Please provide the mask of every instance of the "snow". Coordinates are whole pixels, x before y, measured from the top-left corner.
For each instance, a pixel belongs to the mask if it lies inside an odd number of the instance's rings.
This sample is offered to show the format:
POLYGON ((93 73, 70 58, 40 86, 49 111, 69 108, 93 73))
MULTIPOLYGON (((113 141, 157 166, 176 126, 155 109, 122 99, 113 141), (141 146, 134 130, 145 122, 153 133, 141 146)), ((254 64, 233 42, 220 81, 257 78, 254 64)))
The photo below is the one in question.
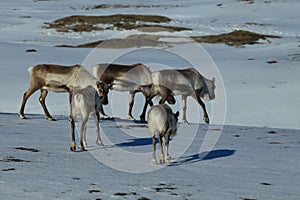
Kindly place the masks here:
POLYGON ((104 144, 103 148, 95 145, 94 121, 89 119, 87 139, 89 147, 86 152, 69 152, 69 145, 71 141, 69 123, 66 116, 54 116, 59 120, 54 122, 47 122, 42 115, 29 115, 30 120, 19 120, 15 114, 8 114, 2 113, 0 117, 1 121, 1 140, 5 141, 1 146, 1 162, 0 195, 1 199, 39 199, 43 198, 52 199, 117 199, 121 198, 138 199, 144 197, 151 199, 163 198, 170 199, 298 199, 300 194, 299 189, 300 168, 299 159, 299 148, 300 134, 299 130, 250 127, 240 126, 225 126, 219 139, 213 150, 205 157, 208 152, 199 153, 200 146, 208 129, 217 129, 211 126, 198 124, 184 125, 180 124, 178 134, 170 143, 170 154, 174 161, 168 165, 151 165, 151 140, 148 136, 148 128, 128 120, 118 119, 114 121, 101 121, 101 134, 104 144), (137 166, 143 167, 139 171, 152 170, 148 172, 131 173, 127 171, 137 166), (3 162, 10 158, 25 160, 31 162, 3 162), (181 156, 177 158, 178 149, 188 147, 181 156), (39 150, 38 152, 16 149, 20 147, 39 150), (125 193, 125 196, 118 196, 117 193, 125 193), (107 138, 115 144, 109 145, 107 138), (192 142, 184 141, 192 137, 192 142), (175 141, 177 137, 184 140, 175 141), (121 150, 125 154, 118 154, 121 150))
MULTIPOLYGON (((95 10, 86 10, 82 8, 100 4, 96 1, 66 0, 52 1, 13 0, 0 2, 0 64, 2 70, 0 76, 0 135, 2 143, 0 147, 0 199, 138 199, 143 197, 152 199, 299 199, 300 164, 299 159, 300 130, 299 55, 299 14, 300 2, 295 0, 285 1, 276 0, 268 1, 255 1, 250 5, 246 1, 226 0, 221 2, 208 0, 172 1, 146 1, 150 5, 181 5, 177 7, 110 8, 95 10), (27 90, 29 83, 28 67, 43 63, 55 63, 63 65, 82 63, 89 69, 93 64, 112 61, 123 63, 143 62, 153 71, 163 68, 183 68, 193 65, 208 78, 216 77, 216 100, 206 103, 212 124, 204 125, 202 119, 202 110, 192 98, 188 99, 187 120, 192 123, 188 125, 179 124, 178 134, 170 143, 170 153, 173 159, 170 164, 160 165, 150 165, 152 147, 147 125, 135 123, 126 119, 128 107, 128 93, 110 92, 110 105, 105 107, 106 112, 115 117, 115 121, 101 120, 101 135, 105 145, 101 147, 95 146, 94 120, 88 121, 88 150, 84 152, 70 152, 71 131, 68 119, 69 111, 68 94, 48 93, 47 102, 49 110, 58 120, 50 123, 44 119, 42 109, 38 102, 38 92, 29 99, 25 112, 31 119, 22 121, 17 116, 23 93, 27 90), (122 38, 134 34, 145 34, 136 30, 130 31, 119 31, 115 30, 84 33, 58 33, 53 30, 43 28, 44 23, 66 16, 79 14, 90 15, 109 15, 118 13, 127 14, 161 14, 174 20, 169 25, 189 27, 194 30, 169 34, 173 36, 188 36, 218 34, 240 29, 266 34, 283 36, 279 39, 270 39, 259 44, 242 47, 230 47, 223 44, 177 44, 170 47, 108 48, 89 49, 63 48, 53 47, 60 44, 74 45, 112 38, 122 38), (33 48, 38 52, 24 52, 33 48), (276 61, 272 65, 268 61, 276 61)), ((138 119, 143 101, 142 95, 137 93, 133 114, 138 119)), ((113 0, 100 3, 138 5, 139 1, 134 0, 129 3, 113 0)), ((176 96, 177 103, 171 109, 181 111, 180 104, 181 98, 176 96)), ((178 42, 179 38, 166 37, 159 40, 178 42)), ((165 31, 156 34, 167 36, 165 31)))

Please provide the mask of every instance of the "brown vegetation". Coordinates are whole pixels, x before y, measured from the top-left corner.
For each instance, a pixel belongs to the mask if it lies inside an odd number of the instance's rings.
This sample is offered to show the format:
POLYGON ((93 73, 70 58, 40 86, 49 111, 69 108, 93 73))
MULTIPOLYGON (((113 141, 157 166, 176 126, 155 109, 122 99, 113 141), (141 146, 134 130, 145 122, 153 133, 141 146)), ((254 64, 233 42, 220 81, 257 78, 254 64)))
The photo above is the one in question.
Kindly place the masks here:
POLYGON ((230 46, 241 46, 249 44, 249 45, 258 44, 260 39, 265 40, 267 40, 267 38, 281 38, 280 36, 260 34, 243 30, 236 30, 234 31, 229 33, 216 35, 200 36, 195 36, 191 38, 200 43, 224 43, 230 46))
POLYGON ((259 40, 267 40, 267 38, 280 38, 280 36, 268 35, 264 35, 247 31, 241 30, 237 30, 226 34, 203 36, 194 36, 190 38, 194 39, 189 41, 184 40, 181 42, 174 42, 170 41, 168 42, 161 40, 164 38, 178 38, 177 36, 173 36, 157 35, 149 34, 131 35, 124 38, 115 38, 88 43, 75 46, 63 45, 56 46, 59 47, 85 48, 93 48, 97 47, 106 48, 125 48, 147 46, 169 46, 175 44, 186 43, 195 41, 199 43, 225 43, 226 45, 240 47, 245 45, 260 44, 259 40))
POLYGON ((106 30, 104 29, 111 30, 115 29, 122 30, 126 30, 135 29, 143 27, 150 27, 165 28, 171 31, 191 30, 183 27, 176 27, 160 25, 159 23, 168 23, 172 20, 168 17, 157 15, 147 15, 125 14, 127 15, 121 14, 114 14, 116 15, 102 16, 95 16, 75 15, 61 18, 49 23, 45 23, 47 28, 53 28, 57 30, 55 31, 62 32, 68 32, 72 31, 77 32, 89 32, 95 30, 106 30), (103 25, 103 27, 99 26, 103 25))
POLYGON ((115 8, 137 8, 135 9, 142 8, 159 8, 161 7, 166 9, 167 8, 182 7, 185 5, 181 5, 175 4, 177 5, 169 4, 136 4, 132 5, 124 4, 112 4, 114 5, 108 4, 98 4, 100 5, 91 6, 83 8, 83 9, 87 10, 94 9, 98 9, 115 8))
POLYGON ((120 38, 115 38, 88 43, 75 46, 64 45, 60 45, 56 47, 61 47, 82 48, 93 48, 97 47, 106 48, 129 48, 133 47, 150 46, 154 47, 159 46, 167 45, 167 42, 159 41, 160 37, 161 38, 165 36, 155 35, 142 34, 140 35, 131 35, 127 37, 122 39, 120 38))

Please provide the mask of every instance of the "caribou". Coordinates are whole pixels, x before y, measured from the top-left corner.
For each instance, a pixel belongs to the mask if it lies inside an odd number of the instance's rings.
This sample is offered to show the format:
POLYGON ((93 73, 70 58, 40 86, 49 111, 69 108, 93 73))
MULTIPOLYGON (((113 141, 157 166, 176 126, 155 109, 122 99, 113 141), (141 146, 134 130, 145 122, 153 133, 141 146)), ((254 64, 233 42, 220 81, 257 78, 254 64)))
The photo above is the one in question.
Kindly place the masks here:
POLYGON ((165 104, 159 104, 154 106, 149 110, 147 118, 150 132, 150 135, 152 139, 153 152, 152 161, 151 159, 152 164, 156 164, 157 163, 156 156, 156 143, 155 134, 157 131, 160 148, 160 163, 162 164, 166 162, 170 162, 170 156, 168 151, 169 147, 169 144, 170 136, 175 136, 177 131, 177 124, 178 120, 179 112, 173 113, 172 109, 167 105, 165 104), (164 145, 164 149, 163 151, 163 147, 164 145))
MULTIPOLYGON (((132 114, 132 110, 134 103, 135 94, 140 91, 144 95, 145 99, 144 110, 146 110, 148 103, 152 106, 152 101, 146 101, 147 97, 148 99, 151 91, 152 79, 151 72, 148 67, 140 63, 130 65, 112 64, 105 63, 103 64, 98 64, 93 66, 93 75, 108 85, 111 90, 122 91, 129 91, 130 96, 129 99, 129 104, 128 119, 134 119, 132 114)), ((100 111, 101 116, 105 118, 109 118, 109 116, 105 114, 104 110, 101 104, 100 111)), ((145 117, 140 119, 145 122, 145 117)))
POLYGON ((87 130, 86 124, 88 120, 90 113, 92 113, 96 124, 96 133, 97 137, 96 144, 101 145, 102 145, 101 137, 100 136, 99 121, 99 117, 98 113, 100 108, 100 98, 98 94, 94 88, 90 85, 85 88, 81 88, 75 87, 73 90, 72 100, 71 105, 71 112, 70 119, 72 135, 72 142, 70 146, 70 151, 75 151, 76 149, 75 134, 75 124, 76 116, 80 114, 82 122, 80 132, 80 143, 79 150, 84 151, 87 145, 86 140, 86 128, 87 130))
POLYGON ((27 118, 24 114, 25 105, 28 99, 32 94, 38 90, 42 91, 41 92, 39 99, 41 105, 48 120, 55 120, 51 115, 48 110, 45 103, 45 99, 49 91, 60 92, 68 92, 69 96, 70 106, 72 101, 73 88, 76 87, 84 88, 90 85, 95 88, 101 98, 102 104, 108 104, 107 100, 108 86, 103 82, 92 76, 83 66, 79 65, 68 66, 64 66, 53 64, 40 64, 35 66, 27 68, 30 74, 30 85, 28 89, 24 94, 21 106, 19 113, 19 116, 22 120, 27 118))
MULTIPOLYGON (((215 95, 214 91, 216 87, 215 84, 215 77, 210 80, 201 75, 196 69, 192 68, 185 69, 166 69, 155 72, 152 73, 152 77, 153 83, 150 96, 146 101, 150 101, 154 96, 159 95, 161 96, 160 104, 164 103, 174 95, 182 95, 182 123, 188 123, 186 116, 187 105, 186 104, 187 97, 190 96, 195 99, 202 108, 203 112, 203 120, 207 123, 209 123, 209 119, 204 102, 200 99, 203 98, 209 100, 215 99, 215 95)), ((146 107, 143 111, 143 115, 145 115, 146 107)), ((167 102, 175 103, 175 100, 167 102)))

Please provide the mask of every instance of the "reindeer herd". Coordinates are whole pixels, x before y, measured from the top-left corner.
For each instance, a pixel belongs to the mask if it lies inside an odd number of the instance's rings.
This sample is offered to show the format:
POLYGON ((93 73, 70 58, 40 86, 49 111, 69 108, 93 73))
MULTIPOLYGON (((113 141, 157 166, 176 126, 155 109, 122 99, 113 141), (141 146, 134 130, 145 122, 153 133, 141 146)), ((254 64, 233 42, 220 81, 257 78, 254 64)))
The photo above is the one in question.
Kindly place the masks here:
POLYGON ((152 163, 156 163, 155 152, 156 148, 155 133, 158 133, 158 137, 160 145, 160 163, 169 162, 170 158, 168 150, 170 135, 175 135, 177 130, 177 124, 179 112, 173 113, 172 109, 164 103, 167 101, 170 105, 176 103, 174 95, 182 95, 182 122, 187 124, 186 113, 187 106, 186 103, 187 97, 190 96, 196 100, 203 110, 203 120, 209 124, 209 119, 205 105, 201 98, 212 100, 215 98, 215 78, 210 80, 201 75, 195 68, 179 69, 170 69, 153 72, 146 66, 140 63, 129 65, 113 64, 105 63, 103 64, 98 64, 92 67, 93 75, 84 67, 80 65, 66 66, 51 64, 40 64, 33 67, 29 67, 30 79, 30 86, 24 94, 19 114, 20 119, 26 119, 24 112, 27 100, 37 90, 41 91, 39 99, 41 105, 48 120, 55 120, 49 112, 45 103, 46 97, 49 91, 69 93, 70 113, 70 120, 72 136, 72 142, 70 145, 70 151, 76 151, 75 132, 75 122, 77 114, 81 116, 82 122, 80 132, 80 142, 79 149, 83 151, 86 147, 86 124, 90 114, 93 114, 96 124, 97 144, 102 145, 100 134, 99 123, 100 117, 105 118, 110 118, 105 114, 103 106, 108 104, 108 94, 109 90, 124 91, 129 91, 129 102, 128 119, 133 119, 132 110, 134 103, 135 94, 140 91, 145 99, 140 118, 142 122, 146 122, 146 115, 148 104, 152 107, 149 111, 147 118, 153 146, 153 154, 152 163), (154 106, 152 100, 156 96, 161 96, 159 104, 154 106), (165 149, 163 152, 163 145, 165 149))

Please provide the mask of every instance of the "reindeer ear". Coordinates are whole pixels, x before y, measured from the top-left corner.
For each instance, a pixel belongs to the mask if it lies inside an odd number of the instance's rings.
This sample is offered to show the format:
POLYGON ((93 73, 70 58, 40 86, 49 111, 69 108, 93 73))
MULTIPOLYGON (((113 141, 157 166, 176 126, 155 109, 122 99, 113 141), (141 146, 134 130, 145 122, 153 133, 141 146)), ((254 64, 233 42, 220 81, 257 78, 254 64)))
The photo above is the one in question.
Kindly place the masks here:
POLYGON ((212 78, 213 83, 215 83, 215 77, 212 78))
POLYGON ((97 88, 100 88, 102 85, 100 81, 98 81, 96 82, 97 88))
POLYGON ((178 110, 175 114, 175 117, 178 118, 179 116, 179 112, 178 110))

